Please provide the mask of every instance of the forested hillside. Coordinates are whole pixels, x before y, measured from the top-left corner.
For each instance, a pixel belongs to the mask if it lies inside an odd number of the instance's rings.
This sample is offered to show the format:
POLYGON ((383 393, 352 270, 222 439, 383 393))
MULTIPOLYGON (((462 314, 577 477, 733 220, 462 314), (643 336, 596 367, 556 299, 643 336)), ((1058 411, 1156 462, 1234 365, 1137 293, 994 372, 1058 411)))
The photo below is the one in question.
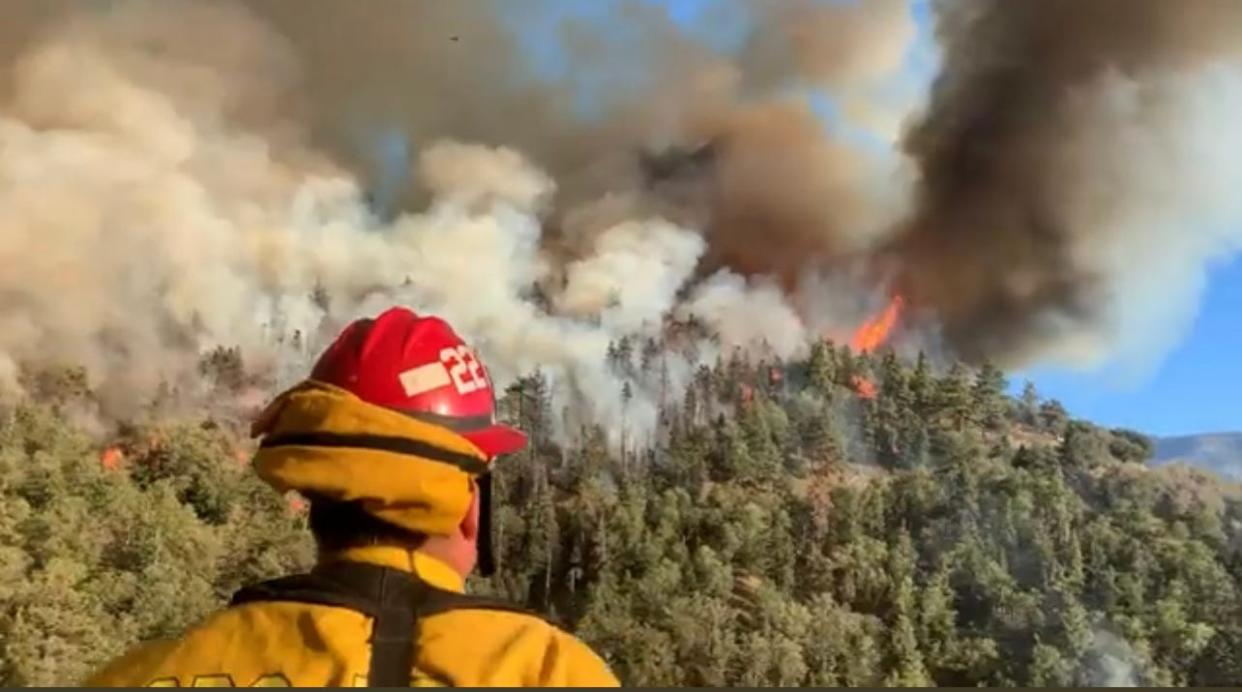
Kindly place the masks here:
MULTIPOLYGON (((1242 682, 1242 499, 1236 486, 1186 468, 1148 469, 1151 443, 1138 434, 1071 420, 1057 402, 1043 402, 1031 388, 1019 400, 1005 397, 1005 380, 997 369, 933 371, 925 360, 903 365, 893 355, 865 356, 820 344, 805 362, 750 363, 737 357, 700 370, 682 398, 664 403, 659 430, 629 434, 620 453, 609 453, 601 430, 583 429, 562 443, 546 384, 537 374, 509 389, 504 410, 532 433, 532 449, 505 461, 499 480, 500 575, 476 589, 502 593, 558 618, 601 651, 626 683, 638 685, 914 685, 1226 684, 1242 682)), ((42 373, 32 399, 0 411, 0 682, 9 685, 71 683, 137 640, 174 633, 222 602, 244 582, 303 567, 313 558, 300 502, 271 492, 250 474, 242 421, 228 416, 99 432, 77 413, 92 395, 80 372, 42 373)), ((660 345, 623 343, 614 348, 614 366, 636 390, 661 391, 660 345)), ((241 386, 236 362, 217 356, 207 373, 222 390, 241 386)))
POLYGON ((1237 432, 1166 437, 1155 439, 1153 463, 1157 465, 1172 463, 1183 463, 1210 470, 1221 476, 1235 480, 1242 480, 1242 434, 1237 432))

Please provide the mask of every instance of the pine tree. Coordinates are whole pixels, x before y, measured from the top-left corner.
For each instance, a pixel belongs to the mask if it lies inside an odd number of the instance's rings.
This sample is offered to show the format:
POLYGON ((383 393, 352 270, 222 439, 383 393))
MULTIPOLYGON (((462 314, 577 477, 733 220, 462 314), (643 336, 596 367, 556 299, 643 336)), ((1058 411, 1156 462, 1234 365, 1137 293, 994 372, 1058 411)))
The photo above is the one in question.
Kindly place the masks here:
POLYGON ((910 469, 918 468, 928 464, 931 450, 931 442, 927 426, 918 418, 912 414, 907 414, 899 420, 897 435, 898 445, 896 462, 901 468, 910 469))
POLYGON ((702 419, 699 400, 701 388, 692 383, 692 385, 687 387, 683 396, 681 411, 681 417, 684 422, 683 426, 687 428, 694 427, 701 425, 702 419))
POLYGON ((551 391, 546 376, 542 371, 536 370, 533 374, 520 379, 507 389, 499 407, 505 418, 511 421, 520 429, 526 432, 530 440, 528 455, 532 455, 550 438, 553 422, 551 391))
POLYGON ((247 378, 240 348, 236 347, 217 347, 204 356, 199 363, 199 369, 201 374, 218 387, 226 391, 235 393, 240 391, 247 383, 247 378))
MULTIPOLYGON (((531 434, 529 449, 500 462, 494 482, 499 574, 470 586, 556 616, 604 656, 626 684, 695 684, 1031 686, 1091 683, 1113 645, 1135 651, 1138 683, 1234 685, 1241 675, 1242 507, 1227 486, 1187 469, 1136 469, 1150 443, 1138 433, 1073 421, 1056 401, 1041 405, 1032 385, 1016 410, 1062 438, 1014 431, 1022 446, 986 430, 988 405, 1009 402, 995 373, 971 379, 961 366, 936 379, 925 357, 912 365, 890 356, 842 355, 854 375, 874 372, 877 398, 829 402, 838 372, 833 348, 813 345, 806 364, 767 358, 763 363, 806 375, 806 390, 774 398, 762 391, 767 372, 737 358, 699 371, 673 404, 665 440, 625 439, 625 469, 607 443, 618 431, 571 419, 572 442, 555 438, 551 386, 539 372, 519 378, 502 399, 499 416, 531 434), (856 431, 856 410, 881 449, 892 444, 887 470, 844 462, 842 434, 856 431), (721 405, 742 384, 756 389, 750 407, 721 405)), ((169 636, 220 606, 243 583, 304 570, 314 562, 303 515, 244 468, 244 424, 222 418, 154 428, 140 421, 104 431, 79 429, 72 407, 96 401, 87 377, 24 374, 47 401, 0 404, 0 682, 11 685, 68 683, 135 641, 169 636)), ((635 414, 633 397, 654 390, 654 357, 643 343, 643 375, 616 379, 627 430, 635 414)))
POLYGON ((912 404, 908 382, 904 370, 898 361, 895 353, 890 350, 885 353, 881 360, 879 371, 879 377, 881 385, 881 394, 892 401, 895 411, 902 413, 910 409, 912 404))
POLYGON ((1006 420, 1007 401, 1005 397, 1005 392, 1007 385, 1006 379, 1002 371, 989 360, 985 360, 978 372, 972 392, 973 406, 980 421, 989 428, 994 429, 1000 428, 1006 420))
POLYGON ((622 337, 617 343, 616 350, 616 356, 618 370, 624 376, 631 377, 635 375, 634 366, 634 347, 633 338, 627 335, 622 337))
POLYGON ((841 450, 832 418, 828 412, 816 409, 804 421, 798 438, 803 442, 803 453, 812 461, 812 465, 820 463, 838 463, 841 459, 841 450))
POLYGON ((633 398, 633 390, 629 380, 623 382, 621 394, 622 405, 621 438, 621 449, 620 451, 623 468, 628 466, 627 436, 628 430, 628 417, 629 405, 633 398))
POLYGON ((619 350, 618 345, 616 341, 609 341, 606 352, 606 361, 614 373, 621 374, 624 372, 622 361, 619 350))
POLYGON ((901 687, 919 687, 934 686, 925 666, 912 615, 914 608, 914 586, 911 576, 895 577, 896 585, 896 594, 893 605, 895 616, 889 639, 890 655, 893 661, 889 674, 885 681, 886 686, 901 687))
POLYGON ((830 355, 835 363, 834 373, 836 385, 853 389, 855 377, 861 374, 861 356, 855 356, 847 346, 830 351, 830 355))
POLYGON ((671 419, 668 397, 671 384, 667 353, 661 352, 659 359, 659 419, 661 423, 667 426, 671 419))
POLYGON ((911 398, 911 403, 916 413, 921 417, 927 417, 933 411, 935 404, 934 398, 936 390, 925 353, 920 351, 913 371, 909 379, 908 387, 911 398))
POLYGON ((738 397, 743 387, 752 388, 754 379, 751 375, 749 362, 741 349, 734 349, 723 373, 723 385, 722 390, 730 397, 738 397))
POLYGON ((661 353, 659 345, 654 338, 648 337, 644 342, 640 357, 641 371, 644 373, 650 373, 654 368, 655 364, 661 353))
POLYGON ((1024 425, 1035 426, 1039 424, 1039 416, 1040 398, 1037 390, 1033 382, 1027 380, 1024 385, 1021 397, 1021 402, 1019 419, 1024 425))
POLYGON ((1062 404, 1056 398, 1043 403, 1040 407, 1039 412, 1039 418, 1042 425, 1042 430, 1059 435, 1064 433, 1065 428, 1069 421, 1069 417, 1068 413, 1062 404))
POLYGON ((967 382, 965 368, 959 363, 954 363, 949 372, 939 383, 936 399, 936 407, 940 415, 946 417, 952 424, 955 429, 962 430, 975 417, 971 407, 971 394, 967 382))
POLYGON ((807 382, 812 390, 823 397, 831 397, 835 373, 832 366, 829 346, 823 340, 816 340, 812 342, 807 366, 807 382))

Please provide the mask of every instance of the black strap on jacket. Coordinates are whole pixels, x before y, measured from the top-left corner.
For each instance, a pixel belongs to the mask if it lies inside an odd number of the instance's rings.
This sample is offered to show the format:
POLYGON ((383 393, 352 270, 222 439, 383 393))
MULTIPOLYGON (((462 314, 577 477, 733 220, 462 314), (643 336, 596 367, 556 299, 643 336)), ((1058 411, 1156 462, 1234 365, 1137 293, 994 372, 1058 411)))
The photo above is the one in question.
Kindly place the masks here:
POLYGON ((417 624, 423 618, 452 610, 465 609, 499 610, 535 615, 519 607, 485 598, 448 591, 431 586, 410 572, 360 562, 342 562, 322 566, 309 573, 275 579, 243 588, 232 597, 231 605, 268 601, 298 602, 347 608, 366 614, 374 619, 368 687, 409 687, 416 654, 417 624))
POLYGON ((479 521, 477 545, 478 562, 477 567, 479 574, 485 577, 493 576, 497 567, 493 550, 494 540, 492 493, 492 475, 488 473, 475 478, 479 493, 479 521))

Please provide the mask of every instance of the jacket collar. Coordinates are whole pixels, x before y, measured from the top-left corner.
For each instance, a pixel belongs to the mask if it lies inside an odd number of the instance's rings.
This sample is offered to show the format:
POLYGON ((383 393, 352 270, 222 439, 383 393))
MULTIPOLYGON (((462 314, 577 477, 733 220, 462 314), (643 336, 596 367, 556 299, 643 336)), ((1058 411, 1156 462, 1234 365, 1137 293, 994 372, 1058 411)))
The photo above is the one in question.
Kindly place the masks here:
POLYGON ((424 552, 392 545, 377 545, 350 548, 325 557, 322 562, 351 561, 368 563, 414 573, 425 582, 433 587, 457 593, 464 593, 464 581, 460 575, 444 562, 424 552))

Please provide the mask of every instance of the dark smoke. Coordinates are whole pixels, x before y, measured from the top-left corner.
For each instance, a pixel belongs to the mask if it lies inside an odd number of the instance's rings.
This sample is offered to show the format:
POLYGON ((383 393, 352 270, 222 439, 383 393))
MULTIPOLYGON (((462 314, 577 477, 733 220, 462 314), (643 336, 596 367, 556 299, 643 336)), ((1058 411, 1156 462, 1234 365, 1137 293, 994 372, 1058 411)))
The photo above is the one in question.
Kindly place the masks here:
POLYGON ((903 223, 906 172, 896 159, 882 162, 828 132, 797 88, 820 88, 832 93, 859 121, 900 121, 903 107, 878 112, 867 91, 897 69, 914 33, 905 2, 829 3, 805 1, 730 6, 750 17, 751 32, 735 55, 723 55, 676 27, 661 10, 640 2, 618 3, 606 22, 566 24, 559 32, 578 79, 556 84, 535 77, 494 3, 356 3, 250 1, 300 47, 319 129, 345 155, 357 148, 340 138, 367 122, 397 122, 415 143, 443 136, 514 146, 538 160, 561 183, 553 227, 650 211, 703 229, 709 241, 703 272, 722 266, 753 275, 774 275, 790 290, 806 272, 833 272, 858 261, 895 263, 912 307, 942 325, 948 345, 966 359, 992 357, 1015 367, 1043 357, 1090 363, 1143 341, 1156 356, 1192 314, 1207 261, 1232 251, 1237 236, 1219 228, 1242 217, 1235 204, 1216 193, 1234 169, 1193 158, 1217 133, 1202 131, 1203 123, 1232 124, 1242 5, 1218 0, 948 1, 935 6, 943 63, 924 116, 911 127, 903 149, 917 169, 916 211, 903 223), (641 152, 666 149, 690 162, 653 177, 641 152), (577 208, 605 194, 628 200, 600 218, 577 208), (575 93, 584 81, 596 99, 594 118, 575 111, 575 93), (1143 282, 1156 277, 1167 283, 1163 291, 1144 290, 1143 282), (884 253, 871 251, 897 234, 884 253), (1215 99, 1209 81, 1225 87, 1215 99))
MULTIPOLYGON (((606 22, 565 22, 558 30, 568 62, 596 99, 593 116, 585 117, 575 108, 579 82, 554 83, 535 76, 503 19, 503 4, 476 0, 451 3, 371 2, 247 0, 246 4, 281 30, 298 48, 318 133, 340 154, 365 169, 352 132, 397 123, 415 144, 449 136, 466 141, 511 146, 528 154, 558 180, 561 212, 606 194, 632 197, 632 205, 708 228, 712 252, 704 270, 723 264, 748 273, 781 275, 789 286, 810 260, 826 264, 843 251, 867 246, 892 218, 874 203, 890 195, 876 188, 877 164, 829 135, 804 99, 783 97, 782 91, 797 86, 819 86, 853 94, 897 68, 914 26, 901 0, 883 0, 859 6, 837 6, 803 0, 766 4, 728 3, 734 12, 751 13, 754 27, 739 57, 720 54, 676 26, 662 9, 643 2, 617 2, 606 22), (674 194, 664 185, 652 196, 643 172, 643 152, 668 147, 694 148, 706 140, 716 143, 712 165, 700 167, 694 194, 674 194)), ((416 207, 423 199, 412 189, 406 203, 416 207)))
POLYGON ((1239 71, 1242 48, 1242 3, 1214 0, 1041 0, 1037 1, 971 0, 939 3, 937 33, 945 54, 926 115, 907 137, 906 149, 919 165, 918 210, 897 247, 904 265, 903 284, 913 301, 936 312, 950 342, 967 357, 995 356, 1017 363, 1053 351, 1067 358, 1093 360, 1118 338, 1160 339, 1153 330, 1170 330, 1192 307, 1206 261, 1237 248, 1239 222, 1237 144, 1239 71))
MULTIPOLYGON (((563 265, 591 251, 599 234, 620 222, 657 216, 698 229, 707 241, 700 277, 720 267, 774 279, 791 293, 817 278, 862 275, 878 290, 894 266, 912 315, 941 325, 950 348, 971 359, 991 357, 1013 366, 1048 357, 1091 362, 1133 342, 1150 342, 1153 354, 1169 346, 1193 311, 1207 264, 1236 250, 1242 212, 1238 120, 1242 105, 1238 63, 1242 34, 1242 4, 1221 0, 967 0, 936 5, 943 66, 923 112, 915 99, 884 95, 917 35, 905 0, 725 2, 712 6, 714 18, 743 18, 749 31, 727 52, 680 28, 654 3, 620 0, 599 6, 603 20, 564 20, 546 33, 567 58, 565 74, 550 78, 536 70, 512 26, 515 15, 529 21, 547 7, 488 0, 419 3, 413 0, 235 0, 212 4, 246 9, 277 34, 290 63, 254 81, 277 88, 240 90, 246 97, 224 102, 219 117, 261 135, 277 157, 300 152, 301 127, 308 128, 312 146, 362 176, 387 215, 423 209, 432 192, 422 180, 393 190, 393 163, 374 154, 380 133, 399 133, 412 159, 443 138, 517 149, 556 181, 555 197, 543 214, 543 250, 563 265), (871 151, 826 125, 807 94, 830 93, 847 125, 875 133, 888 151, 871 151)), ((100 13, 144 2, 54 3, 9 0, 0 11, 0 58, 8 65, 66 7, 100 13)), ((248 79, 248 56, 214 56, 212 79, 248 79)), ((134 46, 133 51, 166 51, 184 63, 195 50, 213 49, 191 42, 134 46)), ((798 295, 807 323, 825 323, 826 301, 798 295)), ((154 84, 194 101, 188 79, 154 84)), ((170 13, 203 3, 162 0, 144 3, 170 13)), ((54 99, 35 99, 53 115, 54 99)))

